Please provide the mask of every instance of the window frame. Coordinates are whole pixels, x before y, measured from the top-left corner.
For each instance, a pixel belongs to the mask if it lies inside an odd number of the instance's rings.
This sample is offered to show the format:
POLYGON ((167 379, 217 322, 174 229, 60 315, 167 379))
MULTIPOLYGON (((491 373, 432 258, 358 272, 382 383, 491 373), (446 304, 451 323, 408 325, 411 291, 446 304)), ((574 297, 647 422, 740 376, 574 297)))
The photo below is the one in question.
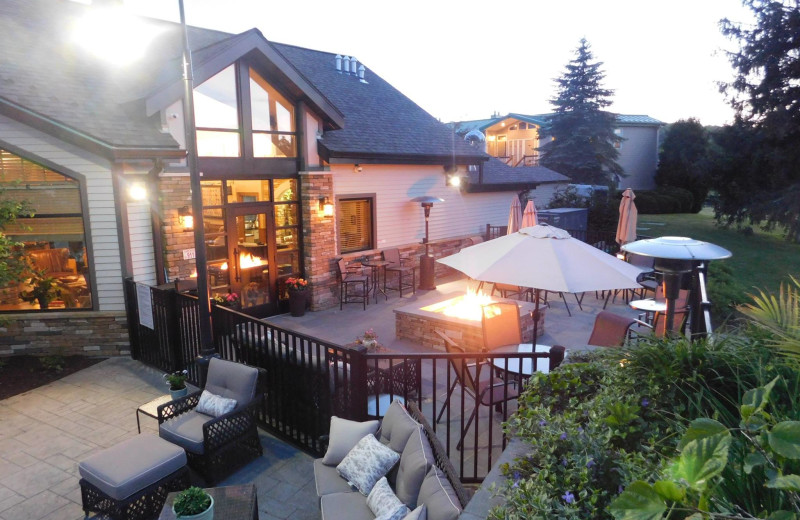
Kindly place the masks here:
POLYGON ((374 193, 361 193, 336 195, 336 246, 337 254, 342 255, 353 254, 375 250, 377 242, 377 195, 374 193), (349 251, 343 251, 342 246, 341 227, 339 224, 342 204, 351 201, 358 201, 365 200, 369 202, 370 208, 370 221, 371 239, 367 248, 349 251))

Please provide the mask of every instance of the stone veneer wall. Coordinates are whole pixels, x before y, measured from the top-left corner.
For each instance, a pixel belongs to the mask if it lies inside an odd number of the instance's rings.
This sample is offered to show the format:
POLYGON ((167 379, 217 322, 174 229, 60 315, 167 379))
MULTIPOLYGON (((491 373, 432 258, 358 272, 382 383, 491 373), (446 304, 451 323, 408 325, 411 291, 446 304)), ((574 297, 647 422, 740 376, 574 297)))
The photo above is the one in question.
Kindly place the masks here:
POLYGON ((68 312, 12 314, 2 315, 7 321, 0 329, 0 356, 15 355, 66 355, 115 356, 130 355, 130 348, 126 316, 124 312, 104 312, 68 312))
POLYGON ((301 172, 300 181, 302 198, 301 203, 303 230, 304 274, 311 286, 311 296, 310 305, 312 310, 320 310, 338 305, 338 283, 336 265, 335 217, 325 217, 320 215, 318 210, 320 198, 327 197, 333 202, 335 198, 333 192, 333 178, 331 172, 301 172))
POLYGON ((194 259, 184 260, 182 250, 194 248, 194 236, 193 231, 185 231, 180 223, 179 216, 179 209, 185 206, 192 207, 191 194, 189 176, 175 176, 173 177, 162 177, 158 178, 159 204, 159 210, 162 217, 161 233, 164 250, 164 260, 169 280, 188 278, 196 268, 194 259))

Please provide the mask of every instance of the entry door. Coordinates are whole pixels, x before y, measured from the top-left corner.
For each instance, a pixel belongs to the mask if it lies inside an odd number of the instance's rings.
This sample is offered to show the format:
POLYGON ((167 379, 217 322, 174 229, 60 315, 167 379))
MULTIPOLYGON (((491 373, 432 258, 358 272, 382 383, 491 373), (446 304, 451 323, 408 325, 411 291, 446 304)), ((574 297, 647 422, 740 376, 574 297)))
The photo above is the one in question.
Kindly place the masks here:
POLYGON ((254 315, 263 316, 277 312, 277 295, 275 266, 275 243, 274 220, 272 214, 272 204, 249 204, 232 208, 228 211, 227 228, 229 251, 228 264, 233 268, 229 271, 231 290, 239 294, 243 311, 254 315))

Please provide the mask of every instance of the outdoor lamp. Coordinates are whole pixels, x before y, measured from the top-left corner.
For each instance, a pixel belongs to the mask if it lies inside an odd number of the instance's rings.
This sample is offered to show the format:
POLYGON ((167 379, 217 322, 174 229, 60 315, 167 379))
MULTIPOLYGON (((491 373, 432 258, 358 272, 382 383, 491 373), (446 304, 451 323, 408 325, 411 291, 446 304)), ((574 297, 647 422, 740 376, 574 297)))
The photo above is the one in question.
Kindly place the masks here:
POLYGON ((332 217, 334 213, 334 208, 333 204, 328 197, 320 197, 318 201, 318 212, 321 216, 326 217, 332 217))
POLYGON ((654 269, 663 273, 665 298, 667 302, 667 309, 665 326, 668 331, 674 319, 675 303, 679 295, 681 278, 684 273, 690 272, 699 262, 729 258, 732 254, 728 250, 713 244, 685 237, 659 237, 659 238, 640 240, 623 245, 621 249, 626 252, 655 258, 654 269))
POLYGON ((135 201, 142 201, 147 199, 148 193, 147 188, 144 182, 134 182, 129 185, 128 192, 130 198, 135 201))
POLYGON ((182 206, 178 211, 179 217, 179 221, 181 225, 185 231, 189 231, 193 229, 193 225, 194 221, 193 216, 191 210, 188 206, 182 206))
POLYGON ((462 179, 457 173, 457 171, 445 171, 446 184, 447 186, 456 187, 460 187, 462 179))
POLYGON ((416 202, 420 203, 424 211, 425 221, 425 235, 424 239, 425 249, 425 254, 420 257, 420 280, 419 289, 424 290, 431 290, 435 289, 434 264, 434 259, 429 253, 429 219, 431 209, 434 203, 445 202, 441 198, 430 196, 421 196, 411 199, 411 202, 416 202))

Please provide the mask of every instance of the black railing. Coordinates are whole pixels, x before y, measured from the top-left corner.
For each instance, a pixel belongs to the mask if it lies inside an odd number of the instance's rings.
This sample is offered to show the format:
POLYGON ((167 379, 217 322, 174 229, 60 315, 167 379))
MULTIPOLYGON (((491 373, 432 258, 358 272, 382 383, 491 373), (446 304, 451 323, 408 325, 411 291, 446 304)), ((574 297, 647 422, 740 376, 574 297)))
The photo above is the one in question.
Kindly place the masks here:
MULTIPOLYGON (((514 369, 525 359, 536 369, 547 363, 549 368, 557 365, 562 358, 544 353, 495 353, 479 354, 481 362, 467 369, 467 363, 474 363, 476 354, 366 352, 362 345, 343 346, 280 328, 231 309, 216 306, 212 310, 214 346, 221 358, 263 368, 266 372, 263 404, 259 412, 259 421, 262 427, 316 455, 321 455, 320 437, 328 432, 331 415, 360 421, 383 415, 393 399, 399 398, 416 403, 429 419, 463 482, 481 482, 508 442, 500 426, 516 408, 516 395, 521 389, 522 382, 514 369), (479 394, 484 387, 477 385, 478 397, 466 374, 478 381, 494 378, 497 385, 492 393, 479 394), (475 419, 468 423, 475 405, 478 409, 475 419), (457 374, 464 374, 465 380, 459 380, 457 374)), ((131 314, 131 344, 134 358, 165 371, 189 367, 190 381, 196 384, 199 378, 192 362, 199 353, 197 330, 197 298, 151 287, 155 330, 140 325, 137 313, 131 314)), ((135 285, 128 279, 126 287, 130 308, 137 309, 135 285)))

